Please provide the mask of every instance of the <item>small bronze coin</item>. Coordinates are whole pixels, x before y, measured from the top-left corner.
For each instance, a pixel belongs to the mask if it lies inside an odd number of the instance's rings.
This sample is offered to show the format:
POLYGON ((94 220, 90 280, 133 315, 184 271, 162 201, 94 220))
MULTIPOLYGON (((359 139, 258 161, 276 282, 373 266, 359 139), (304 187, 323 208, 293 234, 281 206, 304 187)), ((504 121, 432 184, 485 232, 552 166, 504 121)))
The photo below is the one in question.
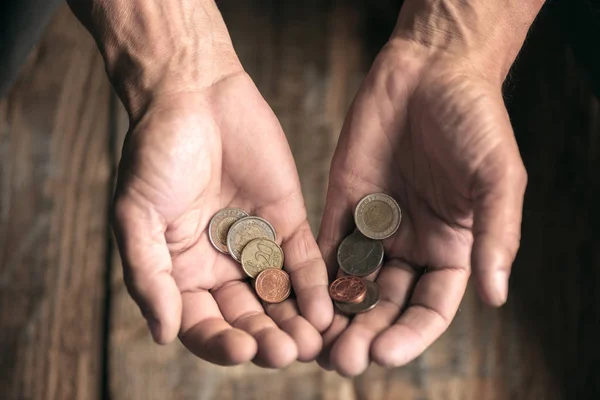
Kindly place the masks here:
POLYGON ((249 216, 241 219, 234 223, 229 230, 227 237, 227 247, 230 254, 236 261, 241 262, 241 254, 245 246, 251 241, 258 238, 265 238, 274 241, 276 240, 276 234, 274 229, 270 223, 261 217, 249 216))
POLYGON ((289 275, 284 270, 273 268, 268 268, 259 273, 255 281, 254 285, 257 295, 264 301, 268 303, 279 303, 288 298, 291 292, 291 283, 289 275))
POLYGON ((380 293, 379 286, 374 282, 370 281, 366 281, 366 294, 363 300, 359 303, 349 303, 334 301, 335 306, 341 311, 346 314, 350 315, 362 313, 366 312, 374 308, 378 304, 380 297, 380 293))
POLYGON ((364 298, 366 291, 366 285, 364 280, 353 276, 345 276, 337 279, 330 285, 329 290, 330 296, 334 301, 348 303, 354 303, 359 302, 364 298))
POLYGON ((354 213, 354 217, 357 229, 367 237, 371 239, 375 239, 379 240, 387 238, 394 234, 400 226, 402 216, 400 207, 396 201, 391 197, 383 193, 370 194, 362 198, 357 205, 354 213))
POLYGON ((262 271, 268 268, 272 268, 281 269, 283 266, 284 255, 281 247, 271 240, 262 238, 251 240, 244 248, 241 255, 241 263, 243 269, 249 277, 254 278, 262 271))
POLYGON ((226 208, 217 212, 210 221, 208 230, 210 243, 219 251, 228 255, 227 242, 227 235, 231 226, 240 219, 249 216, 246 212, 240 209, 234 208, 226 208))
POLYGON ((384 256, 384 249, 381 241, 368 238, 358 231, 356 231, 344 239, 338 248, 337 255, 337 260, 340 267, 346 274, 360 277, 367 276, 377 270, 382 264, 384 256))

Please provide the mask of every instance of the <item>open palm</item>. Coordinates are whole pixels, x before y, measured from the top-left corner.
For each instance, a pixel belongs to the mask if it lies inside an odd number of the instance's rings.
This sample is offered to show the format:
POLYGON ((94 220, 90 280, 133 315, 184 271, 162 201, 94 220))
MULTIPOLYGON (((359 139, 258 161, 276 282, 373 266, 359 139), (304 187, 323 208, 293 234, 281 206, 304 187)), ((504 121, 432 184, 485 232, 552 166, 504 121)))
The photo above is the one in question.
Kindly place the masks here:
POLYGON ((371 360, 386 366, 402 365, 415 358, 445 331, 457 311, 473 267, 480 295, 490 305, 501 305, 505 300, 508 275, 519 244, 522 206, 526 176, 501 95, 500 85, 460 67, 459 62, 441 57, 426 63, 415 57, 407 57, 404 45, 391 43, 380 53, 349 111, 332 163, 327 203, 319 237, 319 243, 332 278, 339 274, 334 254, 340 242, 353 228, 352 211, 360 198, 369 193, 384 192, 396 198, 402 209, 402 223, 396 234, 384 241, 386 259, 380 271, 372 277, 381 287, 381 302, 372 310, 351 319, 336 314, 332 327, 324 334, 327 347, 322 362, 346 375, 355 375, 365 370, 371 360))
POLYGON ((328 328, 334 313, 327 292, 326 269, 308 224, 297 172, 286 139, 276 118, 248 76, 242 72, 224 79, 200 92, 172 94, 155 100, 128 134, 124 147, 115 199, 115 231, 123 260, 127 287, 148 321, 155 340, 162 343, 170 341, 178 334, 183 344, 200 357, 218 364, 236 364, 251 360, 262 366, 281 367, 297 359, 310 361, 320 352, 322 341, 318 331, 328 328), (217 252, 209 242, 207 228, 210 218, 224 207, 236 207, 267 219, 274 227, 285 254, 285 268, 290 275, 296 298, 264 307, 257 298, 240 265, 227 255, 217 252))

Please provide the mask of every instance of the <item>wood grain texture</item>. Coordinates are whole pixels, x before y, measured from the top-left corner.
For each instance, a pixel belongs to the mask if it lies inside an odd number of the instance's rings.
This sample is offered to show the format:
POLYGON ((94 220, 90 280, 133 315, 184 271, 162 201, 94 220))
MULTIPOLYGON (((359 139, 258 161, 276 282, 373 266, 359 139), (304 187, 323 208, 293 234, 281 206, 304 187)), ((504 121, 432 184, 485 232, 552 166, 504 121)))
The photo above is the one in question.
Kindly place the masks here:
MULTIPOLYGON (((126 115, 110 91, 95 45, 65 8, 57 15, 8 98, 0 101, 0 399, 99 399, 105 392, 110 399, 291 400, 517 400, 600 399, 600 305, 598 289, 600 282, 600 178, 600 103, 594 99, 553 20, 544 13, 536 24, 506 86, 507 104, 530 178, 524 213, 522 246, 511 280, 511 295, 506 306, 496 311, 483 306, 470 286, 453 325, 425 354, 406 367, 388 370, 373 365, 361 376, 350 380, 320 369, 314 364, 295 364, 280 372, 248 365, 222 369, 197 359, 178 343, 166 346, 153 345, 142 316, 124 288, 117 249, 108 243, 106 212, 113 170, 127 127, 126 115), (103 318, 104 291, 110 292, 108 326, 103 318), (107 258, 112 260, 109 272, 104 270, 107 258), (106 271, 110 277, 109 288, 104 287, 106 271), (103 359, 102 346, 108 346, 107 359, 103 359)), ((303 1, 256 0, 247 2, 219 2, 242 62, 280 119, 297 162, 311 225, 316 234, 324 204, 329 164, 346 111, 375 54, 390 33, 400 4, 393 0, 369 2, 355 0, 303 1)))
MULTIPOLYGON (((354 379, 345 379, 332 372, 324 372, 314 364, 296 364, 283 371, 270 371, 247 365, 231 368, 216 367, 195 359, 179 344, 159 348, 152 344, 143 321, 121 283, 120 266, 115 266, 111 344, 111 396, 116 399, 158 399, 165 398, 190 399, 366 399, 370 400, 397 399, 528 399, 538 391, 538 398, 550 399, 553 390, 537 346, 521 343, 522 332, 514 321, 512 304, 499 312, 484 308, 470 289, 461 306, 461 311, 447 333, 421 357, 407 367, 389 370, 373 366, 362 376, 354 379), (540 378, 535 388, 529 390, 527 383, 532 375, 540 378), (530 360, 526 370, 521 370, 524 360, 530 360)), ((253 3, 220 4, 242 63, 279 118, 290 143, 298 167, 311 225, 316 233, 324 204, 329 164, 346 111, 373 58, 391 30, 399 6, 392 2, 367 3, 355 1, 315 1, 301 2, 257 1, 253 3)), ((122 111, 123 126, 120 131, 126 130, 122 111)))
POLYGON ((101 60, 92 41, 67 10, 63 9, 55 18, 12 91, 0 104, 0 399, 70 399, 93 400, 101 396, 103 302, 107 228, 106 213, 110 167, 108 145, 108 98, 110 91, 101 60))
MULTIPOLYGON (((515 266, 513 295, 504 309, 492 310, 481 305, 471 286, 462 303, 460 312, 448 331, 422 356, 406 367, 388 370, 373 366, 363 375, 354 379, 341 378, 334 373, 321 371, 315 364, 296 364, 283 371, 267 371, 248 365, 231 368, 216 367, 195 359, 178 344, 160 348, 152 345, 139 314, 125 293, 120 280, 114 281, 122 305, 113 307, 114 340, 111 344, 111 394, 118 399, 140 398, 215 399, 358 399, 362 400, 407 399, 499 399, 561 399, 584 398, 595 390, 599 376, 592 361, 597 353, 587 354, 579 336, 587 338, 586 344, 593 348, 592 338, 597 336, 598 307, 586 306, 586 313, 581 312, 577 290, 598 284, 598 273, 583 273, 590 281, 561 273, 540 278, 550 261, 561 272, 560 261, 546 249, 563 246, 571 257, 582 246, 591 246, 585 235, 593 227, 579 222, 579 246, 572 238, 556 236, 555 229, 540 230, 541 224, 527 213, 524 224, 524 248, 515 266), (551 300, 561 308, 548 307, 544 299, 553 292, 561 298, 551 300), (571 341, 578 343, 569 345, 569 356, 561 355, 563 346, 571 341), (573 321, 580 321, 585 327, 573 330, 573 321)), ((394 2, 363 3, 354 1, 298 2, 257 1, 252 4, 221 5, 242 62, 280 119, 294 153, 300 174, 311 225, 316 231, 324 204, 328 166, 346 110, 371 61, 391 30, 399 6, 394 2)), ((528 195, 527 208, 543 215, 552 214, 556 207, 572 209, 574 198, 565 198, 559 205, 545 200, 564 187, 551 179, 560 174, 560 158, 588 160, 578 168, 596 168, 598 127, 597 107, 584 83, 573 76, 563 40, 552 23, 542 21, 537 26, 524 55, 514 73, 514 85, 508 87, 507 94, 520 105, 511 108, 517 135, 522 142, 526 162, 536 164, 528 195), (574 122, 588 135, 590 154, 564 153, 563 148, 574 122), (558 81, 565 87, 578 86, 577 92, 549 92, 558 81), (558 106, 579 99, 570 109, 559 111, 558 106), (565 121, 558 127, 549 115, 565 121)), ((595 198, 588 195, 588 201, 576 216, 565 214, 562 229, 585 217, 595 198)), ((575 264, 571 267, 581 274, 600 261, 587 258, 587 266, 575 264)), ((592 293, 587 293, 586 301, 595 302, 592 293)))

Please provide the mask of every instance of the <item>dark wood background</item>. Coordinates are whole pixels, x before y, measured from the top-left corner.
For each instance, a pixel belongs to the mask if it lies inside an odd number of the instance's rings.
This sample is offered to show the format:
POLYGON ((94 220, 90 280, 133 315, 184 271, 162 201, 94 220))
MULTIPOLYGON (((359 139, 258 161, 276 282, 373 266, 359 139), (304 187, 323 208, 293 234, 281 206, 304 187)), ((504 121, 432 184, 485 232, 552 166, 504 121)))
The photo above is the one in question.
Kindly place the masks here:
MULTIPOLYGON (((285 399, 292 400, 475 399, 600 399, 600 177, 600 109, 552 17, 544 14, 538 20, 506 84, 506 99, 530 178, 525 205, 522 247, 512 276, 509 303, 499 311, 483 307, 470 288, 449 331, 422 356, 404 368, 386 370, 374 366, 356 379, 346 379, 311 364, 298 363, 282 371, 264 370, 251 365, 228 368, 215 367, 193 357, 178 343, 162 347, 153 344, 141 316, 123 286, 119 259, 106 222, 114 175, 127 120, 105 76, 101 59, 91 39, 64 6, 55 16, 8 96, 0 101, 0 399, 96 400, 167 399, 285 399)), ((395 1, 311 0, 298 1, 256 0, 220 3, 242 62, 280 119, 296 157, 312 225, 316 229, 324 203, 328 166, 346 110, 375 54, 390 32, 399 7, 395 1)))

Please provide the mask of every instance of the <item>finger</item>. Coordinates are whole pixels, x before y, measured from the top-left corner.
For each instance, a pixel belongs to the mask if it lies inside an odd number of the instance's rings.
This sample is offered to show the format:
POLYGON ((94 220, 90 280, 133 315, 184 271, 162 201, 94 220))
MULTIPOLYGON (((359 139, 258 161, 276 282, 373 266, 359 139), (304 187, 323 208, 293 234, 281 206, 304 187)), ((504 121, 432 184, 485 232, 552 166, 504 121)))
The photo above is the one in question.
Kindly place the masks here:
POLYGON ((192 353, 205 360, 212 363, 225 366, 241 364, 250 361, 255 357, 257 350, 257 344, 253 337, 239 329, 235 329, 225 321, 212 295, 206 290, 182 293, 183 307, 182 327, 180 335, 180 340, 192 353))
POLYGON ((326 267, 307 220, 305 220, 296 231, 292 233, 290 237, 285 239, 282 246, 285 256, 285 269, 289 274, 300 311, 303 316, 320 332, 328 328, 333 318, 333 305, 328 293, 328 279, 326 267))
POLYGON ((155 342, 162 344, 168 343, 175 339, 180 328, 182 308, 180 291, 170 273, 172 268, 171 257, 164 236, 164 225, 157 213, 150 208, 143 207, 134 199, 122 197, 116 200, 114 208, 113 223, 115 235, 123 262, 124 278, 128 291, 140 308, 147 322, 155 342))
POLYGON ((339 189, 330 185, 328 191, 326 204, 320 229, 317 240, 320 251, 325 262, 330 280, 334 280, 338 271, 337 258, 337 250, 340 244, 345 237, 352 232, 354 225, 352 210, 354 200, 358 201, 360 199, 351 199, 339 189))
POLYGON ((233 327, 243 330, 252 336, 258 345, 257 353, 253 361, 259 366, 271 368, 282 368, 290 364, 297 359, 298 350, 294 341, 290 336, 279 328, 271 318, 266 315, 262 306, 250 286, 244 282, 229 282, 212 293, 224 317, 233 327))
POLYGON ((327 370, 332 370, 335 368, 331 359, 331 352, 336 341, 346 328, 350 322, 347 316, 344 315, 339 312, 335 312, 333 320, 329 328, 322 333, 323 343, 322 350, 317 359, 318 365, 327 370))
POLYGON ((446 330, 457 311, 468 281, 469 272, 468 268, 442 268, 428 271, 418 279, 407 308, 401 315, 395 324, 385 330, 375 338, 371 347, 371 357, 377 363, 386 367, 394 367, 406 364, 418 356, 446 330))
MULTIPOLYGON (((349 317, 334 308, 335 312, 333 321, 331 325, 323 334, 323 349, 316 362, 323 368, 327 370, 332 370, 337 368, 337 363, 332 356, 332 352, 336 346, 339 339, 344 333, 348 326, 352 323, 349 317)), ((373 281, 376 279, 382 269, 378 268, 377 270, 363 278, 373 281)), ((347 275, 343 270, 337 268, 335 276, 331 280, 347 275)))
POLYGON ((370 364, 370 347, 376 336, 395 322, 407 301, 418 275, 414 269, 402 261, 390 260, 382 269, 376 281, 380 288, 380 301, 374 309, 363 314, 359 314, 355 316, 349 326, 336 341, 331 353, 331 361, 338 373, 344 376, 355 376, 364 372, 370 364))
POLYGON ((267 313, 280 328, 291 336, 296 344, 298 351, 298 361, 305 362, 309 362, 314 360, 321 350, 322 346, 322 340, 321 336, 314 326, 299 314, 299 310, 296 301, 292 299, 290 299, 279 304, 265 304, 265 308, 267 313))
POLYGON ((474 239, 472 254, 472 265, 479 294, 483 301, 493 306, 499 306, 506 302, 508 291, 508 281, 512 264, 514 260, 520 244, 521 225, 523 204, 527 175, 517 150, 511 151, 497 151, 499 159, 486 161, 479 174, 478 182, 483 182, 475 190, 475 209, 473 233, 474 239), (513 157, 505 156, 512 153, 513 157))
MULTIPOLYGON (((346 329, 350 325, 350 320, 347 316, 336 310, 331 326, 323 333, 323 349, 316 362, 323 368, 327 370, 332 370, 336 368, 340 358, 336 356, 336 362, 332 357, 332 352, 337 343, 338 339, 343 335, 346 329)), ((383 269, 380 268, 364 278, 372 281, 376 280, 383 269)), ((338 268, 335 275, 332 279, 348 275, 338 268)), ((386 247, 386 243, 388 239, 383 243, 386 247)), ((350 371, 347 375, 353 375, 350 371)), ((343 374, 343 371, 338 371, 342 374, 343 374)), ((368 347, 367 349, 367 357, 368 355, 368 347)))

